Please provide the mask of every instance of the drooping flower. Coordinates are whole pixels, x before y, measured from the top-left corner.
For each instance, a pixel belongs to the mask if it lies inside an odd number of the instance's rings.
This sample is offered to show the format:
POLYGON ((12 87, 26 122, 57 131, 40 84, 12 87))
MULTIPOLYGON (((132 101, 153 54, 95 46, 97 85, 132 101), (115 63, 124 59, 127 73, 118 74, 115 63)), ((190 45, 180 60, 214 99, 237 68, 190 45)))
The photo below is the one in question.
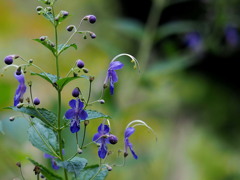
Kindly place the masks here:
POLYGON ((135 131, 135 128, 131 127, 127 127, 129 128, 126 128, 124 136, 125 149, 125 153, 127 156, 127 152, 128 148, 129 148, 132 154, 135 159, 138 159, 138 157, 135 152, 134 152, 132 143, 130 143, 129 138, 135 131))
POLYGON ((118 77, 116 72, 114 71, 117 70, 121 69, 124 65, 124 64, 119 61, 112 61, 109 66, 106 78, 104 82, 105 86, 109 81, 110 87, 110 94, 113 95, 114 93, 114 82, 115 84, 118 80, 118 77))
POLYGON ((55 170, 57 170, 61 167, 58 166, 56 160, 55 162, 56 157, 53 156, 46 153, 44 154, 44 158, 50 159, 51 160, 52 168, 55 170))
POLYGON ((117 137, 109 133, 110 131, 110 129, 108 125, 100 124, 100 126, 98 128, 98 133, 95 134, 92 140, 97 143, 100 144, 98 151, 98 156, 102 159, 104 159, 106 156, 108 151, 107 146, 107 144, 115 144, 117 143, 117 137), (114 143, 112 143, 109 141, 110 139, 109 140, 110 136, 111 138, 116 140, 114 143))
POLYGON ((19 84, 17 89, 16 90, 14 98, 14 106, 16 106, 21 102, 23 101, 23 96, 26 91, 26 88, 24 76, 21 72, 19 75, 18 70, 15 74, 15 78, 18 80, 19 84))
POLYGON ((72 133, 75 133, 79 131, 80 129, 80 120, 86 120, 88 116, 87 112, 83 109, 84 105, 84 103, 77 98, 76 100, 74 99, 73 99, 69 101, 69 106, 72 108, 68 110, 67 111, 65 114, 66 119, 70 119, 71 120, 70 129, 72 133))

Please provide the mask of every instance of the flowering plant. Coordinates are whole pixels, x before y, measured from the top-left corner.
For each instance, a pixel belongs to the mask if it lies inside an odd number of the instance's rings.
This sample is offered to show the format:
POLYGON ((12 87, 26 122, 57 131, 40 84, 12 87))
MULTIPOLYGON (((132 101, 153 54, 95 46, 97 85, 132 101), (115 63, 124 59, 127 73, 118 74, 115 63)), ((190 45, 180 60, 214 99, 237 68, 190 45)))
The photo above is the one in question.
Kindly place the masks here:
MULTIPOLYGON (((87 74, 89 70, 85 66, 84 61, 80 60, 76 61, 65 77, 60 77, 60 68, 59 61, 60 55, 71 47, 78 49, 75 43, 69 43, 75 34, 82 34, 84 39, 89 35, 92 39, 96 39, 96 34, 90 31, 80 31, 81 25, 85 20, 92 24, 96 23, 96 17, 93 15, 87 15, 82 18, 78 26, 70 25, 66 27, 67 31, 72 32, 68 40, 62 44, 59 43, 58 27, 69 15, 68 11, 62 10, 56 15, 54 7, 56 0, 39 0, 46 7, 38 6, 36 9, 38 14, 46 18, 53 26, 55 34, 55 40, 51 41, 47 36, 42 36, 34 41, 38 42, 51 51, 56 63, 56 75, 45 72, 42 68, 35 64, 32 59, 28 60, 19 55, 9 55, 5 57, 4 61, 6 65, 3 69, 4 71, 12 67, 16 69, 14 76, 19 83, 14 96, 14 101, 13 106, 5 108, 25 114, 24 116, 28 121, 30 126, 28 130, 29 141, 37 148, 43 152, 45 158, 50 160, 54 170, 62 169, 64 173, 64 178, 58 171, 54 172, 32 159, 28 158, 35 166, 34 171, 37 178, 42 177, 49 179, 68 179, 70 174, 76 179, 104 179, 115 164, 110 164, 105 160, 110 154, 107 145, 110 144, 114 145, 118 142, 118 138, 110 132, 110 116, 106 115, 95 110, 91 110, 87 108, 90 104, 99 103, 103 104, 106 102, 101 98, 90 103, 91 88, 94 77, 87 74), (26 81, 25 73, 30 73, 30 75, 39 77, 47 81, 56 91, 58 100, 56 113, 47 109, 37 107, 42 103, 38 97, 33 98, 33 90, 34 82, 26 81), (69 101, 70 108, 64 114, 62 111, 62 91, 67 84, 75 79, 85 79, 89 81, 88 96, 86 99, 78 86, 72 92, 73 99, 69 101), (77 146, 75 154, 69 158, 65 158, 64 147, 64 138, 62 132, 65 128, 70 128, 70 133, 76 133, 76 142, 77 146), (88 166, 88 160, 83 157, 85 149, 92 143, 98 144, 98 155, 101 160, 100 164, 88 166), (89 121, 94 119, 103 119, 102 123, 99 125, 97 134, 93 135, 92 142, 84 145, 86 131, 89 121), (81 129, 81 124, 84 124, 84 135, 80 146, 78 139, 78 133, 81 129), (28 71, 30 67, 36 68, 39 72, 28 71), (19 59, 23 64, 15 63, 19 59), (25 96, 29 89, 29 97, 25 96)), ((118 82, 118 77, 116 71, 123 68, 124 64, 119 61, 115 61, 120 57, 125 56, 129 57, 131 61, 134 65, 134 69, 139 68, 138 61, 131 55, 124 53, 118 55, 112 59, 108 68, 106 78, 101 88, 103 93, 106 88, 110 87, 110 94, 114 95, 114 83, 118 82)), ((126 129, 124 139, 125 149, 124 147, 123 160, 128 156, 127 150, 130 149, 135 159, 137 159, 137 155, 133 150, 133 145, 129 142, 129 138, 135 131, 134 126, 142 125, 152 130, 146 123, 140 120, 136 120, 129 123, 126 129)), ((17 162, 17 166, 21 168, 21 164, 17 162)), ((11 117, 10 120, 13 121, 15 117, 11 117)))

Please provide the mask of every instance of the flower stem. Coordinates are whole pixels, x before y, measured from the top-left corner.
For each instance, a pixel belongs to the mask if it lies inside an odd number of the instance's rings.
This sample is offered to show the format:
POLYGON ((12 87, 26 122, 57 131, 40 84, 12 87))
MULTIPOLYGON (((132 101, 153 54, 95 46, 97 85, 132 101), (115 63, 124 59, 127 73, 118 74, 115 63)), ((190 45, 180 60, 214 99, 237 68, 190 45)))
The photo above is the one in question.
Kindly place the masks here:
MULTIPOLYGON (((61 90, 59 89, 57 90, 58 98, 58 103, 57 120, 57 128, 58 138, 59 146, 59 150, 61 161, 64 161, 64 159, 62 151, 63 147, 62 140, 62 136, 61 131, 62 133, 61 124, 61 90)), ((54 26, 55 40, 56 49, 55 54, 56 67, 57 75, 57 80, 61 79, 60 78, 59 58, 58 47, 58 37, 57 24, 56 20, 54 26)), ((64 170, 65 180, 68 180, 68 177, 66 169, 64 167, 64 170)), ((55 16, 54 9, 52 6, 53 16, 55 20, 55 16)))
POLYGON ((159 20, 160 19, 162 10, 164 6, 165 0, 154 0, 150 11, 146 25, 144 31, 143 35, 138 52, 137 59, 141 59, 141 66, 143 70, 146 68, 152 49, 156 33, 159 20))
POLYGON ((82 142, 80 149, 82 149, 84 144, 86 132, 87 125, 85 125, 84 128, 84 132, 82 142))
POLYGON ((23 173, 21 167, 19 167, 22 179, 25 180, 25 177, 24 179, 23 173))

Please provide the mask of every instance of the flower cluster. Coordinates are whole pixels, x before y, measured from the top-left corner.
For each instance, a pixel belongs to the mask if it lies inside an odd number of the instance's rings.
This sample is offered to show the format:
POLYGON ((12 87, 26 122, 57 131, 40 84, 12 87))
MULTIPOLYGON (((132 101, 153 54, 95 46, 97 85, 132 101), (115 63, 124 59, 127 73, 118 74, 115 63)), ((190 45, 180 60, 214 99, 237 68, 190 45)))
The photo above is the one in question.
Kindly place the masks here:
MULTIPOLYGON (((87 145, 94 143, 98 144, 98 156, 101 160, 98 174, 101 170, 103 165, 110 171, 113 168, 107 164, 102 164, 107 160, 107 156, 112 153, 108 150, 110 144, 114 145, 118 143, 118 137, 113 134, 110 129, 110 121, 106 119, 109 116, 100 112, 87 108, 96 103, 104 104, 103 94, 105 89, 109 86, 110 94, 114 94, 115 85, 118 81, 118 76, 116 70, 122 69, 125 65, 120 61, 116 60, 123 56, 130 57, 132 63, 134 63, 134 69, 139 68, 138 61, 132 56, 125 53, 115 56, 109 64, 103 86, 101 98, 91 102, 91 90, 95 77, 87 74, 89 72, 84 61, 80 59, 76 60, 74 64, 65 77, 59 71, 59 57, 61 53, 71 47, 77 49, 77 44, 68 44, 75 34, 82 34, 85 40, 89 34, 92 39, 96 38, 96 33, 89 31, 80 31, 81 24, 85 21, 93 25, 97 20, 94 15, 85 15, 80 22, 79 26, 70 25, 66 28, 68 32, 72 32, 72 34, 66 42, 62 44, 58 44, 58 37, 57 28, 70 14, 66 11, 62 10, 56 15, 53 7, 56 0, 41 0, 47 7, 38 6, 36 9, 39 15, 43 15, 54 27, 55 31, 55 41, 51 41, 49 37, 45 35, 33 40, 44 46, 52 52, 55 58, 57 74, 56 75, 48 73, 34 63, 32 59, 26 61, 23 57, 16 55, 9 55, 4 58, 5 70, 10 67, 16 68, 14 76, 19 83, 14 96, 14 106, 8 108, 25 114, 30 126, 28 131, 29 139, 33 146, 44 152, 44 157, 50 160, 52 168, 57 171, 62 166, 66 180, 68 179, 67 174, 74 171, 76 177, 79 170, 84 172, 87 159, 75 157, 84 152, 87 145), (41 100, 37 97, 33 98, 33 84, 30 80, 28 83, 30 96, 26 98, 24 103, 24 98, 27 88, 25 81, 25 76, 31 66, 41 72, 35 72, 31 71, 30 75, 35 75, 45 80, 54 87, 58 95, 58 101, 57 106, 58 112, 56 113, 44 108, 38 108, 41 100), (64 106, 62 102, 62 90, 69 82, 80 78, 88 80, 89 84, 87 98, 84 97, 85 91, 81 92, 78 87, 74 88, 71 94, 73 98, 68 103, 70 108, 66 110, 62 118, 62 107, 64 106), (70 132, 76 134, 76 143, 77 147, 74 155, 67 160, 63 158, 64 152, 59 150, 64 148, 65 144, 62 135, 62 131, 67 128, 70 128, 70 132), (84 145, 87 126, 92 119, 99 119, 104 118, 97 131, 93 136, 90 143, 84 145), (82 141, 79 145, 78 134, 81 128, 80 124, 84 120, 84 127, 82 141), (14 60, 18 58, 25 63, 21 64, 20 63, 15 64, 14 60), (70 121, 63 121, 64 118, 70 121)), ((124 152, 123 159, 127 157, 129 148, 135 160, 138 157, 133 149, 133 145, 129 141, 130 136, 135 132, 135 126, 143 125, 149 128, 142 120, 135 120, 127 125, 124 135, 124 152)), ((40 173, 45 176, 42 170, 45 167, 33 161, 35 166, 34 171, 39 178, 40 173)), ((50 179, 57 176, 51 173, 52 177, 45 177, 50 179)), ((14 121, 15 117, 9 117, 10 121, 14 121)), ((91 171, 92 166, 88 166, 88 170, 91 171)))

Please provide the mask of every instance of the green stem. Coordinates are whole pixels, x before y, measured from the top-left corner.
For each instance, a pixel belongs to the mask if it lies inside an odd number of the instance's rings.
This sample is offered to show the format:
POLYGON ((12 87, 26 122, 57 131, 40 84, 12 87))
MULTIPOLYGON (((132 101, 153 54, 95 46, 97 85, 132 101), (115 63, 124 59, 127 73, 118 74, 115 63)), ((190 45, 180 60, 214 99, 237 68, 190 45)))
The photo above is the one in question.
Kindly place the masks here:
POLYGON ((161 15, 161 13, 164 3, 165 0, 154 0, 148 18, 145 28, 143 36, 138 52, 137 59, 141 59, 141 66, 143 70, 145 69, 150 56, 154 41, 154 40, 157 30, 158 23, 160 19, 161 15))
POLYGON ((20 170, 20 172, 23 180, 25 180, 25 179, 23 175, 21 167, 19 168, 20 170))
POLYGON ((79 147, 78 138, 78 132, 76 132, 76 142, 78 147, 79 147))
MULTIPOLYGON (((62 151, 63 147, 62 140, 61 118, 61 90, 58 89, 57 91, 58 97, 58 103, 57 120, 57 130, 58 136, 59 148, 59 152, 61 161, 64 161, 64 159, 62 151)), ((61 79, 60 78, 60 73, 59 62, 58 45, 58 38, 57 23, 56 21, 54 25, 55 39, 56 50, 55 55, 56 66, 57 76, 57 80, 61 79)), ((65 180, 68 180, 68 177, 66 169, 64 167, 64 170, 65 180)), ((55 16, 54 9, 52 6, 53 16, 55 20, 55 16)))
POLYGON ((84 128, 84 132, 82 141, 81 148, 82 149, 84 144, 86 132, 86 129, 87 125, 85 125, 84 128))

